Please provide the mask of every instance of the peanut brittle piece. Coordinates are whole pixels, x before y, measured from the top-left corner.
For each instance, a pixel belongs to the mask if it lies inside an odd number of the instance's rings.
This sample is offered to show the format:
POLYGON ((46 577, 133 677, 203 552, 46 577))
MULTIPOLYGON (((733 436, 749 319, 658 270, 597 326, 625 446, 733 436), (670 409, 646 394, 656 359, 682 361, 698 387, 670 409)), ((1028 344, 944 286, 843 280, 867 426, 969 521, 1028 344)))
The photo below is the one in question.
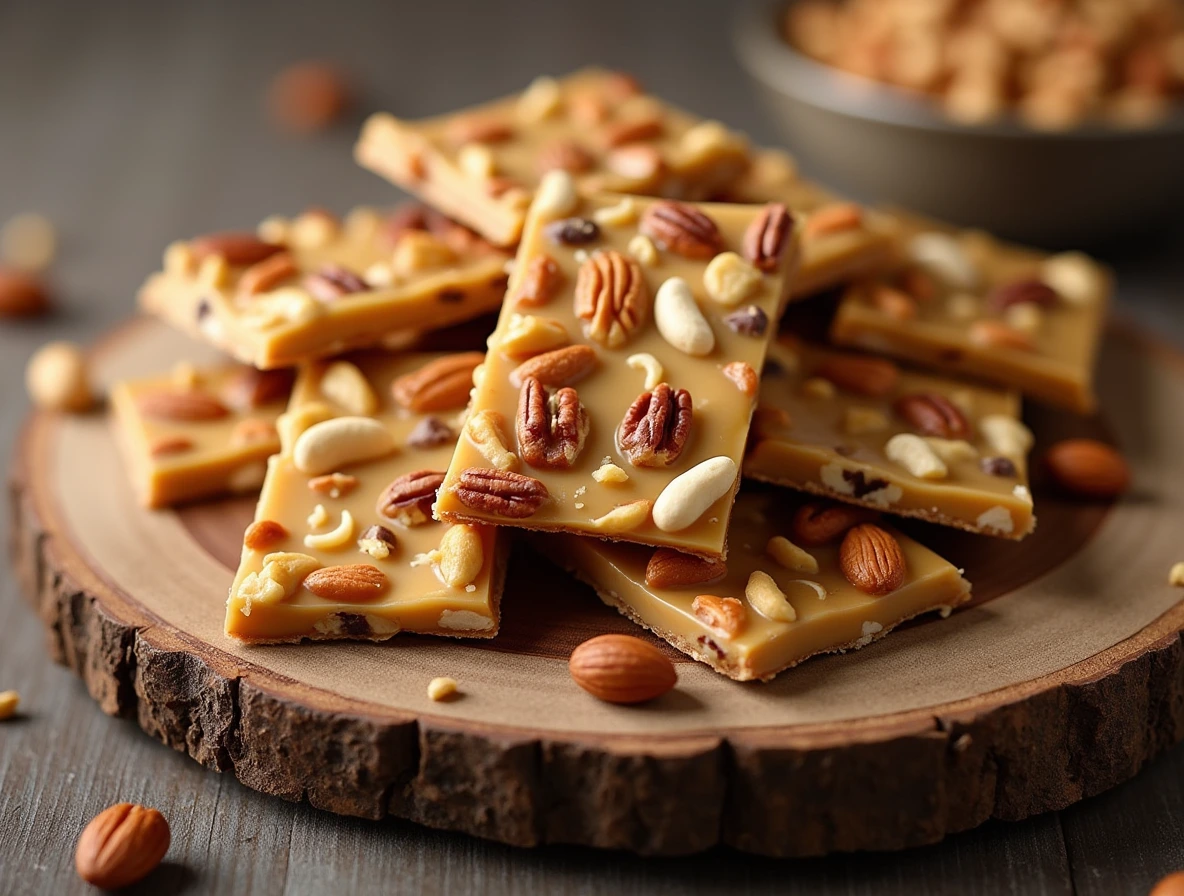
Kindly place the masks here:
POLYGON ((384 640, 401 631, 461 637, 489 638, 496 634, 507 550, 505 534, 485 525, 450 525, 432 520, 431 507, 450 458, 480 353, 398 355, 374 351, 311 365, 301 370, 288 411, 278 420, 283 449, 271 459, 254 521, 245 533, 241 563, 227 602, 226 634, 237 639, 259 643, 341 638, 384 640))
POLYGON ((367 120, 354 153, 359 163, 470 226, 497 245, 510 246, 518 242, 532 194, 547 170, 563 170, 575 177, 582 192, 622 192, 694 200, 715 195, 742 171, 749 160, 746 139, 713 121, 703 121, 645 94, 630 75, 588 68, 562 78, 539 77, 520 94, 455 113, 417 122, 403 121, 382 112, 367 120))
POLYGON ((552 171, 541 185, 530 213, 503 309, 477 382, 470 415, 436 507, 438 519, 474 521, 666 545, 713 557, 725 553, 727 523, 762 365, 798 256, 795 220, 782 206, 734 206, 615 196, 581 197, 568 174, 552 171))
POLYGON ((889 354, 947 373, 969 375, 1018 390, 1035 399, 1083 414, 1094 410, 1093 370, 1112 283, 1107 270, 1081 253, 1071 252, 1050 256, 997 241, 980 231, 960 231, 899 213, 906 266, 893 274, 851 285, 843 297, 831 331, 833 342, 889 354))
POLYGON ((881 523, 873 512, 825 502, 805 503, 787 499, 784 493, 747 487, 738 496, 732 517, 729 560, 715 563, 670 550, 566 536, 536 536, 535 547, 591 585, 603 601, 688 655, 737 680, 768 679, 814 655, 863 648, 909 618, 935 610, 943 615, 970 598, 970 587, 957 568, 922 545, 881 523))
POLYGON ((286 406, 294 377, 290 370, 260 371, 233 363, 200 368, 181 361, 170 374, 120 382, 112 386, 111 399, 116 433, 132 483, 143 505, 152 509, 225 494, 246 494, 257 492, 263 482, 267 459, 280 448, 275 421, 286 406))
POLYGON ((1021 540, 1034 529, 1033 503, 1027 480, 1027 458, 1033 436, 1019 419, 1020 401, 1017 393, 899 369, 891 360, 803 344, 787 336, 771 347, 762 380, 760 397, 743 471, 745 476, 904 516, 916 517, 982 534, 1021 540))
POLYGON ((313 210, 290 220, 276 217, 263 222, 256 233, 219 233, 171 244, 165 252, 163 270, 149 278, 140 291, 140 306, 184 331, 204 339, 239 359, 262 369, 287 366, 349 350, 377 345, 405 346, 419 332, 444 328, 496 309, 504 294, 507 255, 441 214, 419 206, 407 206, 389 215, 365 208, 353 209, 342 222, 329 212, 313 210))

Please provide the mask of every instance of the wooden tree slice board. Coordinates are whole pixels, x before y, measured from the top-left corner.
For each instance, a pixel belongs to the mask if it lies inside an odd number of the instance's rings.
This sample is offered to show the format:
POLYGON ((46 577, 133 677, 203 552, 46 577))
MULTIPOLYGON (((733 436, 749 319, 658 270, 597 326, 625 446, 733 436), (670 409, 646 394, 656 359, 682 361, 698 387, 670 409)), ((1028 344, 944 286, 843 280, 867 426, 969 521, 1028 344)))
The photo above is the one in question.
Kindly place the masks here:
MULTIPOLYGON (((1136 333, 1118 329, 1109 337, 1101 364, 1104 422, 1033 410, 1030 421, 1041 440, 1108 427, 1117 434, 1137 473, 1132 496, 1112 507, 1072 503, 1036 486, 1039 532, 1020 545, 922 526, 909 528, 965 568, 975 587, 975 604, 945 620, 921 620, 860 651, 813 660, 767 684, 733 682, 673 652, 681 677, 678 689, 650 706, 619 707, 597 702, 570 682, 565 660, 576 643, 604 631, 636 631, 590 592, 525 549, 517 550, 506 587, 502 635, 488 643, 400 636, 385 644, 326 643, 245 648, 222 635, 223 604, 252 501, 231 499, 167 512, 145 512, 135 504, 105 417, 34 416, 18 448, 12 488, 14 562, 49 632, 54 656, 77 671, 105 712, 133 716, 147 733, 260 791, 341 813, 380 819, 388 814, 520 845, 566 842, 654 853, 687 853, 719 844, 776 856, 921 845, 992 818, 1015 819, 1064 806, 1131 777, 1154 755, 1184 737, 1184 607, 1166 579, 1171 563, 1184 559, 1184 418, 1184 359, 1136 333), (431 703, 425 685, 438 674, 457 677, 465 695, 450 703, 431 703)), ((93 353, 100 381, 167 369, 179 357, 201 360, 208 351, 153 322, 136 321, 107 338, 93 353)))

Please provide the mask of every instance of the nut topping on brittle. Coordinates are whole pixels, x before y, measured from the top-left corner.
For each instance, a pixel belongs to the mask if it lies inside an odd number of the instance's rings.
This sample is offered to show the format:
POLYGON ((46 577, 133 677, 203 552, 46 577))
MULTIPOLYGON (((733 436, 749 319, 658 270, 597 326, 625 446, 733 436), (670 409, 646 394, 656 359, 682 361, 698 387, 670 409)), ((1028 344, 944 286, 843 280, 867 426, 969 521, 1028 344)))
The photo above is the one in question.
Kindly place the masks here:
POLYGON ((350 294, 370 290, 367 282, 355 273, 340 265, 326 264, 315 273, 309 274, 305 279, 304 284, 309 293, 321 301, 329 302, 350 294))
POLYGON ((743 247, 744 257, 761 271, 771 271, 777 269, 782 254, 792 232, 793 220, 783 204, 770 203, 763 211, 749 226, 744 236, 743 247))
POLYGON ((431 521, 431 510, 437 492, 445 477, 445 473, 428 470, 419 470, 399 476, 387 485, 377 501, 376 510, 379 515, 408 527, 413 527, 431 521))
POLYGON ((900 397, 893 406, 896 413, 910 423, 915 430, 923 435, 939 437, 945 439, 965 439, 970 433, 970 425, 962 411, 947 398, 939 393, 917 393, 900 397))
POLYGON ((549 302, 560 282, 563 275, 556 261, 545 253, 532 259, 528 264, 513 300, 517 307, 539 307, 549 302))
POLYGON ((633 332, 641 327, 647 315, 648 291, 638 263, 613 249, 590 256, 579 268, 575 292, 575 314, 587 323, 588 337, 610 348, 618 347, 627 341, 633 332))
POLYGON ((528 376, 523 383, 520 394, 517 419, 517 434, 520 455, 530 466, 545 468, 569 468, 582 451, 589 427, 588 415, 575 389, 564 387, 549 395, 547 390, 537 378, 528 376))
POLYGON ((194 262, 200 262, 208 257, 215 256, 221 257, 228 265, 247 266, 260 262, 284 250, 284 245, 264 241, 250 233, 227 232, 211 234, 192 240, 189 247, 194 262))
POLYGON ((1015 305, 1028 303, 1043 307, 1050 307, 1056 305, 1059 297, 1056 291, 1042 280, 1031 278, 1010 282, 995 289, 988 298, 988 304, 995 312, 1002 312, 1015 305))
POLYGON ((722 237, 714 221, 700 210, 690 205, 673 201, 662 201, 652 205, 642 217, 639 227, 640 231, 670 251, 689 258, 710 259, 719 252, 722 246, 722 237))
POLYGON ((620 449, 635 467, 658 467, 670 465, 679 457, 689 437, 693 416, 692 397, 686 389, 675 390, 665 383, 660 383, 651 391, 647 391, 637 398, 626 413, 618 429, 617 438, 620 449))
POLYGON ((510 471, 469 468, 461 472, 458 483, 452 488, 459 500, 466 506, 475 510, 514 519, 532 516, 550 497, 547 487, 537 479, 510 471))
POLYGON ((484 360, 481 352, 467 352, 443 357, 427 364, 412 373, 397 378, 392 384, 392 392, 395 399, 400 405, 418 413, 462 408, 467 402, 472 383, 474 369, 484 360))

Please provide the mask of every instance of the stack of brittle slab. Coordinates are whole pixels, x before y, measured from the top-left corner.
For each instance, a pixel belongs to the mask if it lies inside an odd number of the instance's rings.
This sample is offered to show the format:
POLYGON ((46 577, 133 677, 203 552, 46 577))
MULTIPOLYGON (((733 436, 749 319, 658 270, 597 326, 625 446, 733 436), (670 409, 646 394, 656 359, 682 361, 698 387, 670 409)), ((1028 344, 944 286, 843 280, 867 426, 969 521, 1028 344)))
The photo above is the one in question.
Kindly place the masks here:
POLYGON ((119 384, 111 395, 130 476, 148 508, 261 490, 226 608, 226 634, 255 644, 333 638, 382 640, 404 631, 459 637, 495 637, 510 551, 527 544, 591 585, 603 600, 691 656, 736 679, 766 679, 814 654, 864 646, 918 613, 948 611, 969 599, 970 585, 951 563, 886 523, 887 515, 911 516, 985 536, 1021 539, 1036 525, 1026 471, 1032 436, 1020 420, 1020 392, 1082 413, 1092 407, 1091 373, 1110 283, 1103 270, 1080 254, 1048 258, 896 212, 864 210, 802 179, 784 153, 752 149, 741 135, 661 103, 623 74, 588 69, 561 79, 538 78, 521 95, 423 122, 372 115, 357 144, 356 160, 428 203, 384 212, 361 207, 341 218, 322 210, 264 221, 255 233, 220 233, 174 243, 140 294, 142 308, 233 356, 223 365, 199 368, 184 362, 158 376, 119 384), (827 342, 779 324, 788 302, 842 288, 827 342), (424 334, 477 320, 448 339, 452 352, 424 351, 424 334), (492 333, 478 321, 499 311, 492 333))

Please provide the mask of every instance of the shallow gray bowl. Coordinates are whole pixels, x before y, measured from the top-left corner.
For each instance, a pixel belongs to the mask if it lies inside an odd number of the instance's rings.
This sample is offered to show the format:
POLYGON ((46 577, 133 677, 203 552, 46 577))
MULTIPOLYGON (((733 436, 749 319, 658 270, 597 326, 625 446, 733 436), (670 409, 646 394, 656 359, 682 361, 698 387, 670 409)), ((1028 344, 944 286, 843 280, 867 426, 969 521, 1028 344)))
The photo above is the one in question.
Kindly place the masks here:
POLYGON ((1149 129, 1125 130, 1088 125, 1063 133, 1035 132, 1011 120, 973 128, 948 121, 929 100, 818 63, 789 47, 780 36, 779 20, 786 7, 785 0, 741 3, 735 30, 736 50, 803 169, 811 176, 865 201, 898 204, 962 225, 982 227, 1000 235, 1050 248, 1087 247, 1184 217, 1184 109, 1177 107, 1163 123, 1149 129))

